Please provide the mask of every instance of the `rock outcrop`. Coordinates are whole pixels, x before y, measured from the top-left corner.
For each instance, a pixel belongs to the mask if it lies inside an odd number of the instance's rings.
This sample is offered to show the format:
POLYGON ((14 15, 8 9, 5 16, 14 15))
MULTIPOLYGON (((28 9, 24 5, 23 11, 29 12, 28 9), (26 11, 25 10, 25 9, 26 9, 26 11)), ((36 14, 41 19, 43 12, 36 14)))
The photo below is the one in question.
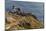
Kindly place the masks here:
POLYGON ((14 30, 18 29, 16 30, 23 29, 36 29, 43 28, 43 24, 39 21, 38 20, 36 16, 32 15, 32 13, 22 13, 18 7, 18 11, 11 12, 13 11, 6 12, 5 16, 6 14, 6 21, 5 19, 6 24, 5 22, 6 30, 6 31, 9 30, 14 30))

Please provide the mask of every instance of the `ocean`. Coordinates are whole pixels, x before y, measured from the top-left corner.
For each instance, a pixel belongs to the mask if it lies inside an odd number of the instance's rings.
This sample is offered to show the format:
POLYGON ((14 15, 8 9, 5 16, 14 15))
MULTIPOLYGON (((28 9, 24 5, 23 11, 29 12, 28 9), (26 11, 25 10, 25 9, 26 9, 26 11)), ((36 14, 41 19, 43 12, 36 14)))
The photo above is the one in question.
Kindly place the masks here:
POLYGON ((44 19, 44 3, 42 2, 32 2, 20 1, 12 1, 6 0, 5 3, 5 11, 13 10, 12 9, 13 4, 15 7, 19 7, 21 9, 22 13, 23 11, 26 12, 32 13, 34 15, 41 21, 45 20, 44 19))

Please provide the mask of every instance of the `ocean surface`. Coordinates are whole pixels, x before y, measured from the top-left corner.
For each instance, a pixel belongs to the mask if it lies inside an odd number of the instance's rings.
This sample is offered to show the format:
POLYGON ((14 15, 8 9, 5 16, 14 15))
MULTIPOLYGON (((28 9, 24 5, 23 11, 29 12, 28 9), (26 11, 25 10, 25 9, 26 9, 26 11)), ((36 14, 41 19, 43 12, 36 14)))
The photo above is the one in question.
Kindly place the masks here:
POLYGON ((34 14, 39 20, 43 21, 44 19, 44 3, 42 2, 32 2, 20 1, 14 1, 6 0, 5 3, 5 7, 6 11, 12 10, 12 6, 14 5, 15 7, 19 7, 23 13, 24 10, 24 12, 28 12, 34 14))

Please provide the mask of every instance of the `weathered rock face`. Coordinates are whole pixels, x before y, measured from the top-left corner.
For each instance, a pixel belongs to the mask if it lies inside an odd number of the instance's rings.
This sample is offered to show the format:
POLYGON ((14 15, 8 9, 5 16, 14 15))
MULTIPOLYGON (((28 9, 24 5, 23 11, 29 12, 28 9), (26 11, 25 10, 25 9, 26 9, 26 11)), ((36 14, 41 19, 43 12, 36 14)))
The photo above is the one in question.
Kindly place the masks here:
POLYGON ((6 21, 5 25, 6 23, 5 27, 6 25, 6 30, 13 30, 26 29, 33 29, 38 28, 36 29, 41 28, 43 28, 43 24, 39 21, 38 21, 36 16, 35 18, 35 16, 31 14, 31 15, 27 13, 23 13, 19 12, 21 13, 15 12, 16 13, 12 12, 7 12, 6 15, 6 20, 4 21, 6 21), (16 15, 15 16, 15 14, 16 14, 16 15))

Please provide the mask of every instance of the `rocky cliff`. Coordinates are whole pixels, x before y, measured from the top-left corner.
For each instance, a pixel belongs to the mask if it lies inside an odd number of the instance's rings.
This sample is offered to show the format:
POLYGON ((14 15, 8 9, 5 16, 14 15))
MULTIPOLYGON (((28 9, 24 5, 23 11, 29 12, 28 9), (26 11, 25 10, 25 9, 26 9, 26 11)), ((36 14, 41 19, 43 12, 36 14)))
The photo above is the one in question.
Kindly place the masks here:
POLYGON ((15 30, 20 30, 23 29, 21 30, 26 29, 36 29, 43 28, 44 27, 42 23, 38 20, 36 16, 35 16, 30 13, 23 13, 19 11, 14 12, 16 11, 13 12, 11 11, 5 13, 6 17, 5 15, 6 19, 5 17, 5 25, 6 29, 5 27, 6 31, 15 30))

